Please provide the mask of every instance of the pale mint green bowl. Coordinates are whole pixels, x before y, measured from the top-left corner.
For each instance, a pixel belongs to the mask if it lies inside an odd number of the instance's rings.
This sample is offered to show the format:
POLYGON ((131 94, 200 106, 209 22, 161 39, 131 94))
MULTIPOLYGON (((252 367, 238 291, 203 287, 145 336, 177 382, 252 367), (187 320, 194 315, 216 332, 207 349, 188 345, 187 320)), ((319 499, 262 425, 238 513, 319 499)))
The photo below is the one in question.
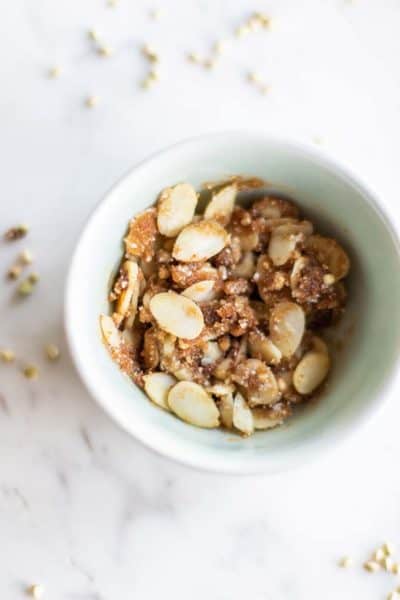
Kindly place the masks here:
POLYGON ((65 325, 72 355, 82 380, 104 410, 127 431, 159 453, 195 467, 227 473, 277 472, 308 461, 339 442, 375 411, 384 398, 386 387, 395 369, 400 347, 400 275, 399 244, 393 228, 372 193, 349 173, 316 151, 291 143, 253 133, 233 132, 205 136, 181 143, 152 157, 130 171, 106 196, 91 216, 78 242, 69 272, 66 294, 65 325), (259 432, 247 440, 219 430, 202 430, 186 424, 155 406, 122 374, 111 360, 100 339, 98 315, 107 310, 107 298, 110 276, 121 256, 121 241, 131 216, 153 203, 160 189, 180 181, 187 181, 197 186, 207 181, 219 180, 232 173, 256 176, 286 187, 294 196, 308 218, 314 221, 322 232, 338 238, 349 252, 352 262, 347 313, 340 327, 345 343, 336 357, 328 388, 319 401, 301 411, 284 426, 273 431, 259 432))

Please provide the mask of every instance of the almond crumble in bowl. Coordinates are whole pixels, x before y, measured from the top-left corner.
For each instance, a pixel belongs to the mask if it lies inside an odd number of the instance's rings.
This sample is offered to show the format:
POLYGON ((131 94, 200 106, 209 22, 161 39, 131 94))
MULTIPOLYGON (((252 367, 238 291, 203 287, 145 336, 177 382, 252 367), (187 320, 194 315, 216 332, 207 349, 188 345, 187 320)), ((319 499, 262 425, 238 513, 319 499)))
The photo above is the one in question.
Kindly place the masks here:
POLYGON ((319 392, 329 373, 331 361, 329 348, 321 336, 327 326, 333 327, 341 317, 346 301, 345 281, 350 269, 350 261, 345 251, 335 239, 320 235, 309 220, 304 220, 296 203, 266 192, 243 208, 237 201, 239 192, 246 188, 245 179, 234 178, 207 188, 209 198, 202 212, 196 210, 200 194, 190 183, 179 183, 161 191, 155 205, 132 217, 124 241, 123 257, 109 296, 112 313, 99 316, 102 337, 112 357, 122 370, 154 403, 192 425, 207 428, 223 427, 245 436, 281 425, 300 404, 308 402, 319 392))
POLYGON ((66 288, 65 326, 72 357, 83 382, 102 408, 124 429, 156 452, 191 466, 212 471, 243 474, 282 471, 323 456, 367 420, 382 404, 400 354, 400 253, 396 234, 373 193, 356 178, 317 150, 258 134, 238 132, 208 135, 179 144, 143 162, 117 183, 95 210, 80 237, 71 264, 66 288))

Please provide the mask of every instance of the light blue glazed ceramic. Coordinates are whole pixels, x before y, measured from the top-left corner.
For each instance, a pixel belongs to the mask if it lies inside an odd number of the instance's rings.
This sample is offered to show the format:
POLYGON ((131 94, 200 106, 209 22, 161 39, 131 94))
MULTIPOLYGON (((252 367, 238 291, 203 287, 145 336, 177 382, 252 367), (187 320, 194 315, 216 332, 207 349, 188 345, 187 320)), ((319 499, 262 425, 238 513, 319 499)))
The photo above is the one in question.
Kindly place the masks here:
POLYGON ((98 403, 126 430, 159 453, 196 467, 228 473, 277 472, 314 458, 339 441, 359 424, 382 402, 387 384, 395 368, 400 347, 400 272, 399 245, 393 229, 370 191, 346 171, 317 152, 298 145, 252 133, 233 132, 209 135, 181 143, 154 156, 130 171, 106 196, 93 213, 80 238, 71 265, 67 283, 65 321, 72 356, 83 381, 98 403), (108 310, 107 301, 111 274, 121 257, 121 242, 130 217, 153 203, 161 189, 180 181, 187 181, 197 186, 207 181, 220 180, 231 174, 256 176, 282 186, 292 194, 307 217, 315 223, 321 232, 336 237, 344 246, 352 259, 348 308, 337 335, 343 348, 335 354, 334 367, 326 390, 319 400, 301 411, 281 428, 256 434, 247 440, 220 430, 202 430, 188 425, 152 404, 142 392, 117 369, 100 339, 98 315, 108 310))

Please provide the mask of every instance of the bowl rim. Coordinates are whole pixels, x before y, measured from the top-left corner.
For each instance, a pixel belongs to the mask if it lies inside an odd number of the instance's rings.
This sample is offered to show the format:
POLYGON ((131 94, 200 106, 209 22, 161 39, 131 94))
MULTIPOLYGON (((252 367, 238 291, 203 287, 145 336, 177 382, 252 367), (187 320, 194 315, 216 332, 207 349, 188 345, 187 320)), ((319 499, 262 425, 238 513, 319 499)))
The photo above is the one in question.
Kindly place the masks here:
POLYGON ((388 377, 381 384, 375 393, 374 400, 368 403, 346 423, 341 423, 341 427, 333 433, 326 434, 308 448, 295 452, 288 458, 284 467, 271 468, 259 460, 255 462, 250 456, 245 464, 229 461, 226 465, 214 464, 205 456, 201 458, 191 458, 188 453, 179 454, 174 448, 169 448, 166 444, 150 441, 141 433, 140 428, 129 427, 124 419, 114 414, 87 372, 85 363, 77 349, 76 339, 71 317, 73 310, 72 292, 80 251, 88 230, 97 214, 112 197, 116 189, 130 176, 174 151, 185 146, 193 146, 204 141, 235 137, 274 145, 280 145, 307 157, 318 167, 323 167, 341 178, 345 183, 358 189, 364 200, 374 211, 385 227, 393 243, 400 265, 400 239, 386 209, 382 204, 377 193, 347 166, 329 154, 325 149, 313 147, 311 143, 258 131, 242 129, 233 129, 202 134, 183 139, 162 148, 150 154, 125 172, 106 192, 90 212, 76 239, 65 282, 64 297, 64 327, 68 348, 74 365, 82 382, 99 407, 125 432, 140 442, 146 447, 160 456, 169 458, 185 466, 212 473, 239 475, 248 475, 260 473, 269 474, 286 471, 312 462, 323 455, 319 452, 315 452, 316 445, 324 451, 324 455, 333 450, 334 444, 342 443, 349 438, 351 434, 365 426, 370 420, 383 406, 393 385, 400 362, 400 352, 393 362, 388 377))

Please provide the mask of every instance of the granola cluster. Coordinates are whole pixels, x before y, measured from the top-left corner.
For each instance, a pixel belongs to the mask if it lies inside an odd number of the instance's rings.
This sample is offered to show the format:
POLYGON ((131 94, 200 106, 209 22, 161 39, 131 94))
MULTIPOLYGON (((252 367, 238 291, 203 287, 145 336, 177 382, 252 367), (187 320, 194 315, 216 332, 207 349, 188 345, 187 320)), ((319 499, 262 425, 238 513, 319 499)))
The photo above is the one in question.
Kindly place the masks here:
POLYGON ((311 222, 301 219, 298 208, 290 201, 267 195, 246 208, 235 204, 240 181, 233 180, 209 189, 210 198, 202 215, 196 212, 199 196, 193 186, 184 182, 162 191, 155 206, 133 217, 124 241, 125 251, 119 272, 110 293, 111 315, 102 315, 100 321, 103 338, 114 360, 147 394, 153 402, 191 424, 201 427, 225 427, 249 436, 257 429, 268 429, 281 424, 292 412, 292 407, 309 399, 325 380, 330 367, 329 351, 325 342, 317 334, 321 328, 335 323, 344 309, 346 293, 343 281, 349 272, 350 263, 347 254, 335 240, 315 233, 311 222))

